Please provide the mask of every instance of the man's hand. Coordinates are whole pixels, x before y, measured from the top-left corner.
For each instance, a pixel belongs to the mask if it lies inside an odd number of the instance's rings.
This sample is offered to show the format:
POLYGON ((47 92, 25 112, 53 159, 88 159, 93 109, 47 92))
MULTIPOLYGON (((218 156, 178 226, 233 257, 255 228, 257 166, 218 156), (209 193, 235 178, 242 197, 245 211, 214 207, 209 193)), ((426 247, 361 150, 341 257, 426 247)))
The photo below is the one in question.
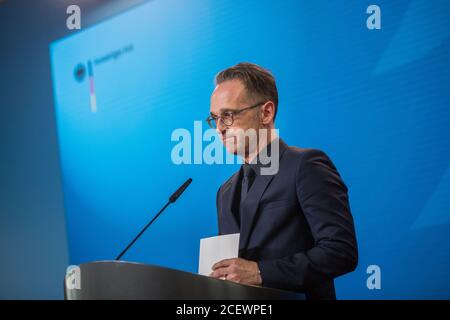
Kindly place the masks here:
POLYGON ((228 259, 222 260, 216 263, 212 267, 213 271, 209 276, 216 278, 244 284, 261 286, 262 280, 258 266, 256 262, 243 259, 239 258, 228 259))

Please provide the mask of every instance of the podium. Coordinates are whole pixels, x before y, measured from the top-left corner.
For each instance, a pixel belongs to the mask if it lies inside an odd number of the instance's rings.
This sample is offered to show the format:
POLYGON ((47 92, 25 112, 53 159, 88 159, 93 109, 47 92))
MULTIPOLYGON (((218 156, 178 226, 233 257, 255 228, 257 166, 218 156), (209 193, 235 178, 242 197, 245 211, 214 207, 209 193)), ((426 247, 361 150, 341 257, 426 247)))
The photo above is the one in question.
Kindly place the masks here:
POLYGON ((76 276, 79 283, 74 287, 70 281, 64 281, 64 295, 66 300, 114 300, 118 299, 129 300, 233 300, 250 299, 255 300, 305 300, 304 294, 274 289, 244 285, 191 273, 159 266, 121 261, 98 261, 79 265, 72 276, 76 276))

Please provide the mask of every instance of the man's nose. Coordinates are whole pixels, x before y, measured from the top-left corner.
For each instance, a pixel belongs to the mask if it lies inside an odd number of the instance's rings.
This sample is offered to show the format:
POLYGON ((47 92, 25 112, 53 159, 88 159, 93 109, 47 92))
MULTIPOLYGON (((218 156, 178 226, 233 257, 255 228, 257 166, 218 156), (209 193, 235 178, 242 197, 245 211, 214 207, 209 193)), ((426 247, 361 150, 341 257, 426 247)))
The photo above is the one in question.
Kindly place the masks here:
POLYGON ((218 135, 220 135, 224 136, 226 131, 226 127, 219 118, 218 120, 217 118, 216 127, 216 131, 218 135))

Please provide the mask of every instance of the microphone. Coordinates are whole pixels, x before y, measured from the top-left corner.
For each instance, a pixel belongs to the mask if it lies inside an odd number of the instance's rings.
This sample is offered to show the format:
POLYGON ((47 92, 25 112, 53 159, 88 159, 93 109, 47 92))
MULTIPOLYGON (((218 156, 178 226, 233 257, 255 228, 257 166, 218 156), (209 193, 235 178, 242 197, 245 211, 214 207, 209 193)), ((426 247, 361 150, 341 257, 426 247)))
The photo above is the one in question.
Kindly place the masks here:
POLYGON ((175 202, 177 200, 190 184, 192 182, 192 178, 190 178, 184 182, 183 185, 178 188, 170 197, 168 201, 160 210, 154 217, 140 232, 128 245, 117 257, 115 260, 120 260, 121 258, 138 239, 147 229, 161 214, 170 204, 175 202))
POLYGON ((174 203, 181 195, 186 189, 190 184, 192 182, 192 178, 189 178, 178 190, 173 193, 169 199, 170 204, 171 203, 174 203))

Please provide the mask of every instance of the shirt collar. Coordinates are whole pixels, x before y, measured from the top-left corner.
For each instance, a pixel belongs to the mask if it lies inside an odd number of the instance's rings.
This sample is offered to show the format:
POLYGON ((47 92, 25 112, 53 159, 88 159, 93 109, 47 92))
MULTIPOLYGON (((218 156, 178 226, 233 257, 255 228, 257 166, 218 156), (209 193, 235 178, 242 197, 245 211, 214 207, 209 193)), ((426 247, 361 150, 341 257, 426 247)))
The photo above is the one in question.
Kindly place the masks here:
POLYGON ((261 163, 260 158, 260 154, 267 155, 265 156, 271 157, 272 145, 274 143, 278 143, 279 145, 279 154, 278 156, 280 157, 284 150, 287 146, 284 142, 283 140, 278 137, 277 137, 268 144, 260 151, 256 157, 256 162, 254 161, 248 164, 245 163, 240 167, 243 174, 243 168, 246 164, 252 168, 256 175, 260 175, 261 173, 261 168, 268 167, 270 167, 271 163, 270 162, 266 164, 261 163))

